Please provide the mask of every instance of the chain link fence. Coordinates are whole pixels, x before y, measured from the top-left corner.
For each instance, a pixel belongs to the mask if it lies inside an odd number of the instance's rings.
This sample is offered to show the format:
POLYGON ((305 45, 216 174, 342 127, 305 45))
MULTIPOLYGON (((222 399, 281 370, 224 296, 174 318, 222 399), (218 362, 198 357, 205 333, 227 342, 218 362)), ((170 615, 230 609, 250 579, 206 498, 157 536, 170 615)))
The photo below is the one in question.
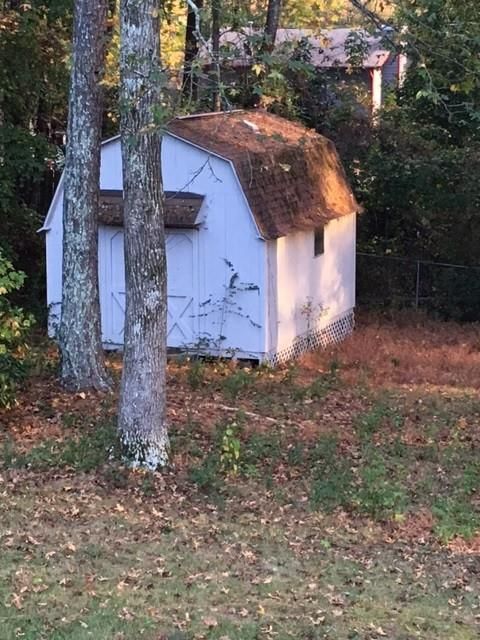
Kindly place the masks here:
POLYGON ((447 319, 463 321, 473 321, 480 320, 480 267, 475 267, 388 256, 383 256, 357 252, 357 303, 365 307, 388 308, 407 308, 422 309, 447 319))

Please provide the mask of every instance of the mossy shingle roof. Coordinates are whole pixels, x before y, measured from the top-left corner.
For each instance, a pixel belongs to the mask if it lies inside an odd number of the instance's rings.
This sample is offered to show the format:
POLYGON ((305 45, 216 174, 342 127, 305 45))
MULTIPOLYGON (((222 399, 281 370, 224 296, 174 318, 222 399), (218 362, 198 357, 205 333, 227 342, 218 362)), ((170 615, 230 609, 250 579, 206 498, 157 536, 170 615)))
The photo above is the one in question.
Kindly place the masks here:
POLYGON ((328 139, 301 125, 261 110, 253 110, 200 115, 174 119, 168 126, 168 131, 177 136, 201 147, 232 162, 261 234, 266 239, 273 239, 287 235, 293 231, 322 227, 331 220, 357 212, 361 209, 353 194, 334 144, 328 139))

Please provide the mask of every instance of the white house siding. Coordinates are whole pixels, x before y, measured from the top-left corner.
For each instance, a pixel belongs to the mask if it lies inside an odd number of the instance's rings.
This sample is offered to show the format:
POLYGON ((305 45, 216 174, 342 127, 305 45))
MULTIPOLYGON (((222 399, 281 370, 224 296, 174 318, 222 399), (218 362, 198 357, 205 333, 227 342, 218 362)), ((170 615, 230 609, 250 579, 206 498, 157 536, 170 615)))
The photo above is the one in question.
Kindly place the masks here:
POLYGON ((382 107, 383 101, 383 95, 382 68, 376 68, 372 70, 372 111, 374 115, 382 107))
POLYGON ((383 86, 385 90, 396 88, 398 83, 398 56, 391 54, 386 62, 383 67, 383 86))
POLYGON ((324 245, 324 254, 314 257, 314 231, 299 231, 277 240, 268 242, 267 255, 268 291, 269 297, 267 343, 270 354, 286 352, 302 337, 314 331, 331 325, 340 319, 349 317, 355 305, 355 260, 356 216, 353 214, 330 222, 325 228, 324 245))
MULTIPOLYGON (((210 343, 211 350, 215 352, 218 347, 242 355, 256 357, 265 352, 264 283, 263 271, 264 241, 260 239, 247 204, 230 163, 190 144, 166 134, 162 144, 162 156, 164 188, 169 191, 188 191, 206 195, 200 214, 202 222, 199 229, 189 233, 198 234, 193 264, 196 292, 193 322, 198 321, 199 337, 210 343), (234 291, 227 288, 233 273, 238 273, 234 291), (227 259, 233 267, 226 266, 227 259)), ((63 191, 60 186, 46 222, 47 238, 47 300, 50 310, 50 331, 52 335, 60 312, 62 259, 62 209, 63 191)), ((102 149, 100 185, 102 189, 122 189, 120 141, 116 139, 105 144, 102 149)), ((104 306, 108 284, 105 279, 104 261, 100 255, 100 295, 104 306)), ((110 311, 103 308, 104 316, 102 324, 105 332, 110 311)), ((118 343, 111 336, 103 334, 107 343, 118 343)), ((99 249, 103 246, 101 229, 99 249)), ((172 346, 178 346, 178 337, 172 346)), ((118 326, 114 332, 118 336, 118 326)))

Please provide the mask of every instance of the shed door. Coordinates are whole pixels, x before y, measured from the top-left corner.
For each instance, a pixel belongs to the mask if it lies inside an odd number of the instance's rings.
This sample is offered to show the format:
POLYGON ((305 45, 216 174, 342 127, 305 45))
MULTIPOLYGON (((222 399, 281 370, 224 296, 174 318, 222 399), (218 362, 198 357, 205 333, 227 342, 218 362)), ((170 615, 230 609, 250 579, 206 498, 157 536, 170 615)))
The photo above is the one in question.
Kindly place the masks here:
MULTIPOLYGON (((198 316, 195 280, 195 268, 196 244, 198 232, 191 230, 169 230, 166 234, 168 280, 168 324, 167 347, 184 347, 194 344, 198 338, 198 316)), ((124 343, 125 287, 125 271, 123 237, 123 229, 115 227, 102 227, 99 232, 99 255, 100 295, 102 311, 102 330, 103 340, 106 345, 117 346, 124 343)))

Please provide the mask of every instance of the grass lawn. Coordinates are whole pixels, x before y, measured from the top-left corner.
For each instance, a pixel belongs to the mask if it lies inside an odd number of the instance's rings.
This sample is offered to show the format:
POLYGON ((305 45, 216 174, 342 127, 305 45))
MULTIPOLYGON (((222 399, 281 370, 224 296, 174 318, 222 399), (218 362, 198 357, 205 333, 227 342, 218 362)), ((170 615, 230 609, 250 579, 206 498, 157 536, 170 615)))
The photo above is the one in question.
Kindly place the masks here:
MULTIPOLYGON (((15 408, 0 415, 0 640, 88 640, 192 640, 317 639, 474 640, 480 636, 480 328, 411 320, 392 322, 367 319, 347 342, 333 349, 305 356, 301 361, 275 370, 243 368, 223 363, 171 363, 169 370, 169 417, 171 426, 172 466, 164 473, 129 472, 117 458, 115 436, 115 394, 70 396, 60 390, 50 369, 31 379, 15 408)), ((119 361, 111 361, 113 376, 119 377, 119 361)))

